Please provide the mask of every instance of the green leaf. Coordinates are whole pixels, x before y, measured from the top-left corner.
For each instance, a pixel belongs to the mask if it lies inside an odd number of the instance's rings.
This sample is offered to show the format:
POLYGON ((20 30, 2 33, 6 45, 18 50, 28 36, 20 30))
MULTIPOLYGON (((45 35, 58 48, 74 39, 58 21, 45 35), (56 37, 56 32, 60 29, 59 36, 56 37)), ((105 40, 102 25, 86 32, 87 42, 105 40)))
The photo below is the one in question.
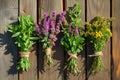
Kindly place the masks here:
POLYGON ((39 40, 41 38, 37 37, 32 37, 29 39, 34 40, 39 40))
POLYGON ((20 35, 20 32, 18 32, 14 34, 13 33, 12 37, 16 37, 20 35))
POLYGON ((79 24, 81 21, 81 19, 77 19, 76 22, 76 24, 79 24))

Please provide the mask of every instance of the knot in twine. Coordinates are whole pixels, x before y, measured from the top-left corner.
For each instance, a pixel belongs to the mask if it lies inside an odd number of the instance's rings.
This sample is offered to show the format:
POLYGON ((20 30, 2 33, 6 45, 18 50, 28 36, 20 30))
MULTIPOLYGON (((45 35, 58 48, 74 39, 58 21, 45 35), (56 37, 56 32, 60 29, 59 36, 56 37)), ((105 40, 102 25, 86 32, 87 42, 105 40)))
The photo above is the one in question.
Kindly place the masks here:
POLYGON ((20 56, 21 58, 25 57, 29 58, 29 56, 30 52, 20 52, 20 56))
POLYGON ((104 56, 103 55, 102 51, 98 51, 100 52, 95 52, 95 54, 91 55, 88 56, 90 57, 100 56, 104 56))
POLYGON ((51 54, 56 52, 57 51, 52 51, 52 49, 51 48, 47 48, 46 50, 45 48, 45 52, 47 55, 51 55, 51 54))
POLYGON ((75 54, 68 52, 69 57, 70 56, 68 60, 72 58, 78 59, 77 54, 75 54))

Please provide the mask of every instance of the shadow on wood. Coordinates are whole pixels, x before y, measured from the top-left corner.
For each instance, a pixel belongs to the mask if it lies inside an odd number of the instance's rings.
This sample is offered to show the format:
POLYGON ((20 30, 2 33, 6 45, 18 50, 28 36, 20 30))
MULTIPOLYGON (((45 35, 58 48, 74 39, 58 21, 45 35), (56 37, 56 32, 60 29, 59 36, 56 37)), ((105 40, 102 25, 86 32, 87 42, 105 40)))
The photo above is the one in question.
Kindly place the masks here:
MULTIPOLYGON (((17 74, 17 72, 16 68, 18 55, 17 56, 18 51, 17 53, 17 46, 13 43, 15 42, 13 38, 11 37, 11 33, 7 31, 6 32, 2 33, 4 34, 0 33, 0 46, 5 46, 5 50, 4 54, 6 55, 11 54, 13 57, 10 62, 14 65, 10 66, 10 69, 8 70, 8 74, 12 75, 17 74)), ((17 22, 13 23, 9 25, 15 25, 17 22)))

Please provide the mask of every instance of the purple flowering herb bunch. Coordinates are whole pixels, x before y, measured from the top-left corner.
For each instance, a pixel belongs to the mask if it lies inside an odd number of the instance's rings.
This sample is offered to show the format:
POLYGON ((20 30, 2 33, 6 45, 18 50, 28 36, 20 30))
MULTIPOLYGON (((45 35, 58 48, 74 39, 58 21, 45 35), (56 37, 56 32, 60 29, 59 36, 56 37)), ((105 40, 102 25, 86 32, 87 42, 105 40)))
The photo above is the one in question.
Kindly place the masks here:
POLYGON ((40 42, 44 43, 43 44, 43 48, 45 49, 49 47, 49 48, 53 48, 51 47, 55 46, 55 42, 58 40, 57 36, 60 32, 60 27, 62 24, 64 17, 65 14, 63 13, 61 13, 57 21, 56 17, 57 19, 57 15, 55 11, 53 11, 51 16, 50 16, 46 13, 44 13, 44 17, 41 25, 40 26, 37 24, 35 24, 35 28, 37 29, 37 34, 40 38, 40 42))
POLYGON ((62 21, 63 23, 65 13, 61 13, 59 16, 59 18, 57 15, 55 11, 53 11, 50 17, 47 13, 44 13, 44 16, 41 24, 40 25, 36 24, 35 23, 35 27, 37 31, 38 32, 36 32, 39 38, 39 40, 43 45, 43 49, 45 50, 46 56, 45 54, 47 62, 47 63, 49 66, 53 63, 52 59, 52 55, 53 51, 52 52, 52 47, 55 46, 55 42, 58 40, 57 36, 61 31, 60 30, 62 25, 62 21))

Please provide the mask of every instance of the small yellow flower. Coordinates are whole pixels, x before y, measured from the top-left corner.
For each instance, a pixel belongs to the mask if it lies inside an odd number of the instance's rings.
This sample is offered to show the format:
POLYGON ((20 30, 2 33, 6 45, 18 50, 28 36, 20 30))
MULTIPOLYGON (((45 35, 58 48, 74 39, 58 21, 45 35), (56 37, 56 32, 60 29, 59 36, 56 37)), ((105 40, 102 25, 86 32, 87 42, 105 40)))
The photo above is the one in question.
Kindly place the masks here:
POLYGON ((96 31, 94 37, 97 38, 101 38, 103 35, 101 31, 96 32, 98 31, 96 31))
POLYGON ((111 32, 110 29, 107 28, 106 31, 111 32))
POLYGON ((109 28, 107 28, 106 31, 108 31, 110 35, 111 37, 112 35, 112 34, 109 28))

